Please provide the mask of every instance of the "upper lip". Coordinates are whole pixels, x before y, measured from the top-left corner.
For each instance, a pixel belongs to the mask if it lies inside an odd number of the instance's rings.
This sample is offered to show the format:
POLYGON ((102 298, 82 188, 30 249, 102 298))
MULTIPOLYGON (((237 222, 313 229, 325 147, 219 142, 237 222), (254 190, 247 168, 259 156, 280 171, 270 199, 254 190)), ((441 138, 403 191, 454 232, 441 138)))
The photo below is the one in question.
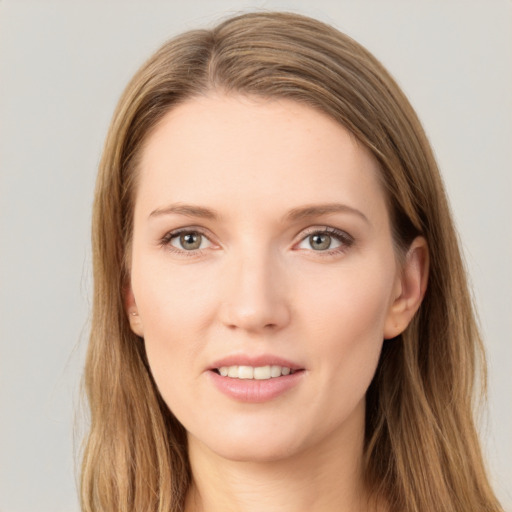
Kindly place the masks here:
POLYGON ((255 367, 272 366, 272 365, 290 368, 292 370, 299 370, 304 368, 303 366, 281 357, 267 354, 259 355, 233 354, 217 360, 211 364, 211 366, 207 369, 212 370, 223 367, 234 366, 248 366, 255 367))

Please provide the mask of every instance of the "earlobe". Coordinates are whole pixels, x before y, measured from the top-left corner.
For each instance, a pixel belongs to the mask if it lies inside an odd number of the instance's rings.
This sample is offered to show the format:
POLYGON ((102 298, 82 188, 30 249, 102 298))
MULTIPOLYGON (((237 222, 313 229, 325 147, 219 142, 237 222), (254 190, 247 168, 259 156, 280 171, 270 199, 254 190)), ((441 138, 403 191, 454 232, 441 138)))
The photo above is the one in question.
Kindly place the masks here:
POLYGON ((128 285, 123 292, 124 296, 124 302, 125 310, 128 316, 129 321, 131 330, 137 335, 143 338, 143 327, 141 319, 138 310, 134 295, 130 285, 128 285))
POLYGON ((429 260, 428 247, 425 238, 420 236, 413 241, 406 255, 404 264, 398 277, 397 289, 398 291, 390 307, 384 328, 384 339, 390 339, 396 337, 405 330, 419 308, 425 294, 427 286, 429 269, 429 260))

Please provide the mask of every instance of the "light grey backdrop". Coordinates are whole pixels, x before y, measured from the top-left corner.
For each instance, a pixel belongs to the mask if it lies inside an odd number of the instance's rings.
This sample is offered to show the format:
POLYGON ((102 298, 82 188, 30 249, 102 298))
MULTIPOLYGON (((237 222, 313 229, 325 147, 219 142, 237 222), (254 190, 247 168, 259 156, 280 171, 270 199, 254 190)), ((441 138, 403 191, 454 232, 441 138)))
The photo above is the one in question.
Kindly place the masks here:
POLYGON ((424 123, 440 162, 462 239, 488 349, 490 369, 490 411, 481 432, 496 488, 505 505, 512 510, 512 190, 512 6, 511 0, 453 1, 259 1, 113 2, 0 0, 0 440, 0 512, 53 512, 78 510, 75 487, 72 437, 87 328, 90 291, 89 221, 94 179, 103 139, 115 104, 124 85, 143 60, 167 38, 186 29, 206 25, 230 13, 251 8, 296 10, 330 22, 362 42, 382 60, 406 91, 424 123))

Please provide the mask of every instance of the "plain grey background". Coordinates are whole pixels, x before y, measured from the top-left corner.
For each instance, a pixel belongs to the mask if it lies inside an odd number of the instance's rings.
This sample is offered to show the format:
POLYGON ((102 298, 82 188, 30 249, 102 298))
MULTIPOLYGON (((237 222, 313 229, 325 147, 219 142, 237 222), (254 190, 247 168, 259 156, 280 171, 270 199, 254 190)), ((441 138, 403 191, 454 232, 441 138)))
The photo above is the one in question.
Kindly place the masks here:
POLYGON ((112 2, 0 0, 0 512, 70 512, 78 510, 74 476, 73 431, 79 443, 85 424, 79 410, 80 377, 87 336, 91 286, 89 233, 90 211, 95 174, 110 117, 124 85, 144 59, 169 37, 186 29, 207 26, 229 14, 255 8, 294 10, 328 21, 363 43, 386 65, 409 96, 425 126, 440 163, 463 244, 489 356, 489 404, 481 425, 482 439, 495 487, 506 508, 512 510, 512 277, 512 4, 511 0, 452 1, 403 0, 234 1, 225 0, 112 2))

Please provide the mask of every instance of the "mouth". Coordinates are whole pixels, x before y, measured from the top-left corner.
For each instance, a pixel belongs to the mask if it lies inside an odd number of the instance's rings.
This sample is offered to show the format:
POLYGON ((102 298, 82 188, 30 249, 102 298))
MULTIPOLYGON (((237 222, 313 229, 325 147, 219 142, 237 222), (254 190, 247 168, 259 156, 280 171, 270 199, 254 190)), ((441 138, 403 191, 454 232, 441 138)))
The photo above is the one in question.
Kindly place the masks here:
POLYGON ((289 360, 271 354, 254 355, 250 356, 246 354, 233 354, 213 363, 209 369, 208 373, 214 386, 223 394, 237 402, 252 403, 259 403, 271 401, 283 395, 287 395, 293 389, 300 385, 306 372, 304 367, 289 360))
POLYGON ((217 368, 213 368, 211 371, 223 377, 234 379, 249 380, 265 380, 274 379, 285 376, 291 375, 304 370, 300 369, 294 369, 286 366, 272 365, 258 366, 236 365, 232 365, 230 366, 221 366, 217 368))

